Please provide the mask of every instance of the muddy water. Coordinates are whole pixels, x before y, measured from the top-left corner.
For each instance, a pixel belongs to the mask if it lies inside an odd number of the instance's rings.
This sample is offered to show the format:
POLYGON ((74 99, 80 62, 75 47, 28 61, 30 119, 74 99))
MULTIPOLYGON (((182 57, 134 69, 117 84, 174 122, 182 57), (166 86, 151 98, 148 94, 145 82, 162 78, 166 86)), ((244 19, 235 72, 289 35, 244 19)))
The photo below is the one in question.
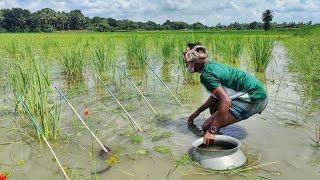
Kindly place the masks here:
MULTIPOLYGON (((188 151, 193 141, 203 135, 200 129, 202 122, 210 115, 207 111, 195 120, 195 126, 186 126, 186 117, 209 96, 200 85, 193 86, 191 91, 187 86, 181 85, 181 80, 173 72, 169 73, 172 79, 168 86, 175 92, 186 91, 186 94, 179 94, 184 106, 179 106, 152 73, 148 70, 147 82, 142 88, 151 104, 160 115, 160 119, 156 119, 152 111, 127 80, 123 83, 120 92, 114 92, 128 110, 131 115, 146 132, 140 134, 143 138, 141 144, 133 144, 130 140, 132 128, 126 116, 98 82, 93 81, 89 71, 85 76, 84 87, 88 89, 71 100, 78 112, 82 112, 85 105, 89 106, 89 117, 86 121, 103 143, 112 149, 117 155, 116 164, 103 174, 91 174, 91 172, 102 170, 107 167, 105 160, 99 157, 100 147, 83 127, 67 105, 62 102, 63 111, 61 129, 62 139, 52 145, 71 179, 165 179, 168 173, 175 165, 175 161, 188 151), (154 150, 154 146, 169 146, 170 153, 159 153, 154 150), (171 132, 171 137, 153 141, 153 137, 164 132, 171 132), (146 150, 146 156, 136 153, 142 149, 146 150)), ((274 179, 319 179, 319 159, 316 152, 310 145, 309 137, 314 137, 314 129, 317 115, 308 113, 295 89, 297 87, 286 67, 287 57, 284 47, 277 45, 274 50, 274 57, 270 64, 264 77, 269 95, 269 103, 263 114, 254 116, 249 119, 221 129, 220 132, 240 139, 242 143, 241 149, 247 154, 248 159, 254 156, 262 157, 260 163, 277 162, 261 170, 254 171, 250 173, 274 179), (311 122, 305 125, 305 121, 311 122), (289 125, 294 122, 295 126, 289 125)), ((45 144, 34 144, 35 140, 30 137, 20 135, 22 130, 16 127, 14 121, 14 110, 9 97, 3 96, 0 101, 4 104, 1 108, 0 132, 0 170, 11 174, 10 179, 63 179, 62 174, 45 144)), ((197 175, 198 169, 190 164, 179 168, 167 178, 172 179, 246 179, 240 176, 228 176, 219 174, 209 175, 197 175)), ((161 74, 160 69, 157 74, 161 74)))

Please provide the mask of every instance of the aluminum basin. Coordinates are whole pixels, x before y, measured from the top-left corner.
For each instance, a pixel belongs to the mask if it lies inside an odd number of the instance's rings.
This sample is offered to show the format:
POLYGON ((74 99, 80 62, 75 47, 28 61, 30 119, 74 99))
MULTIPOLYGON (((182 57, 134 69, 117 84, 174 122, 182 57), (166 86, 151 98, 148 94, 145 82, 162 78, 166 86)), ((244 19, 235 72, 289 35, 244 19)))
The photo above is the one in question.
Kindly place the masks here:
POLYGON ((241 142, 237 139, 229 136, 223 135, 216 135, 215 138, 214 142, 216 145, 221 144, 229 144, 228 148, 220 149, 206 149, 202 147, 203 145, 203 138, 200 138, 196 140, 192 143, 192 148, 190 152, 191 157, 196 161, 198 161, 203 167, 215 170, 226 170, 236 168, 241 166, 246 162, 246 158, 242 151, 240 150, 241 142))

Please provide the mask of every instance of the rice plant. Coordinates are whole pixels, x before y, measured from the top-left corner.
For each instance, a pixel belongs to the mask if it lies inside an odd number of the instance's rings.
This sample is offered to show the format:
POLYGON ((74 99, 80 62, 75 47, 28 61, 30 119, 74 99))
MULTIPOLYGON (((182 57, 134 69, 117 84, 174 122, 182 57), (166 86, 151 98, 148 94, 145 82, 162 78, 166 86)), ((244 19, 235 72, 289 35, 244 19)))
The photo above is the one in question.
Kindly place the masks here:
POLYGON ((272 57, 273 42, 274 41, 269 38, 265 37, 256 37, 250 40, 250 56, 254 66, 254 70, 257 72, 263 72, 266 70, 267 66, 270 61, 272 57))
POLYGON ((61 63, 63 67, 64 71, 64 73, 68 76, 72 78, 78 79, 82 77, 83 69, 84 71, 85 61, 83 52, 83 48, 80 46, 73 46, 69 49, 65 49, 61 51, 62 54, 61 63))
POLYGON ((165 39, 163 43, 161 48, 162 52, 162 56, 165 60, 169 60, 167 59, 171 58, 172 54, 174 53, 175 43, 172 39, 165 39))
POLYGON ((116 66, 115 60, 113 59, 114 57, 114 47, 112 43, 108 43, 107 45, 100 43, 95 48, 92 56, 94 68, 100 75, 103 79, 110 79, 114 78, 116 66))
POLYGON ((234 37, 222 37, 224 38, 219 37, 218 38, 214 38, 212 43, 211 46, 211 51, 213 55, 213 58, 221 62, 228 63, 232 65, 239 65, 240 61, 240 57, 242 52, 243 46, 241 40, 241 39, 234 37))
POLYGON ((145 67, 145 62, 147 58, 147 48, 144 39, 136 37, 131 37, 126 40, 125 48, 127 61, 127 65, 129 69, 133 69, 131 68, 137 69, 141 69, 145 67))
POLYGON ((140 38, 135 36, 136 37, 131 37, 125 40, 125 53, 127 62, 126 65, 130 76, 136 80, 146 80, 147 77, 145 61, 147 60, 147 50, 146 43, 144 38, 140 38))
POLYGON ((4 47, 10 58, 16 58, 16 54, 17 56, 19 49, 18 51, 18 46, 17 42, 19 42, 13 39, 12 38, 6 46, 4 46, 4 47))
POLYGON ((301 38, 302 37, 291 39, 286 41, 285 44, 288 50, 288 54, 291 60, 289 64, 290 70, 296 73, 296 77, 299 81, 303 82, 302 85, 302 91, 308 101, 308 103, 315 107, 320 106, 320 78, 318 74, 320 70, 320 39, 317 34, 311 34, 310 36, 301 38))
MULTIPOLYGON (((21 57, 15 61, 11 67, 10 72, 10 80, 9 84, 12 91, 13 91, 14 95, 23 97, 24 100, 29 108, 30 112, 40 121, 39 123, 43 131, 46 138, 56 140, 59 134, 60 114, 60 108, 53 100, 51 86, 51 79, 49 69, 47 65, 42 65, 34 58, 23 58, 21 57)), ((30 131, 30 134, 36 135, 37 129, 34 129, 34 131, 30 131)), ((22 111, 18 111, 22 114, 26 114, 22 111)))

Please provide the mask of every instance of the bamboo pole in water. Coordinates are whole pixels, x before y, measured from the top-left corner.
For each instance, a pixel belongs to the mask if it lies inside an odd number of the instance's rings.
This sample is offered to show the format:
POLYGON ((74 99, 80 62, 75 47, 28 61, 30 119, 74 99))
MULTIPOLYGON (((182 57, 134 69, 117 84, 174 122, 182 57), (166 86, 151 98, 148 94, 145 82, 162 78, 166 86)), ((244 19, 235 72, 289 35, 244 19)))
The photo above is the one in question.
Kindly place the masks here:
POLYGON ((82 118, 71 104, 68 100, 56 86, 54 86, 54 87, 62 98, 64 99, 71 108, 82 123, 95 139, 102 148, 106 153, 111 153, 102 143, 98 138, 90 129, 86 124, 82 118))
POLYGON ((147 65, 149 68, 153 73, 159 80, 167 89, 178 103, 179 103, 180 107, 181 106, 183 105, 181 103, 175 95, 166 84, 155 72, 149 64, 145 61, 144 61, 147 65))
POLYGON ((132 84, 135 88, 140 94, 145 101, 149 106, 154 113, 156 116, 157 114, 156 112, 149 102, 145 97, 143 94, 136 85, 124 69, 123 69, 119 66, 118 66, 119 68, 124 74, 132 84))
POLYGON ((117 103, 129 118, 131 123, 138 128, 139 131, 144 131, 141 128, 135 121, 131 116, 125 109, 115 96, 112 92, 107 86, 101 79, 98 75, 97 77, 101 83, 102 83, 105 88, 111 95, 117 103))
POLYGON ((42 130, 41 130, 39 125, 38 125, 36 120, 35 119, 32 115, 28 107, 19 95, 17 95, 17 96, 19 100, 22 104, 24 110, 28 115, 30 120, 31 120, 37 131, 38 135, 42 135, 41 136, 44 140, 49 148, 58 164, 66 179, 69 180, 69 178, 66 173, 59 160, 54 151, 52 147, 44 135, 42 130))

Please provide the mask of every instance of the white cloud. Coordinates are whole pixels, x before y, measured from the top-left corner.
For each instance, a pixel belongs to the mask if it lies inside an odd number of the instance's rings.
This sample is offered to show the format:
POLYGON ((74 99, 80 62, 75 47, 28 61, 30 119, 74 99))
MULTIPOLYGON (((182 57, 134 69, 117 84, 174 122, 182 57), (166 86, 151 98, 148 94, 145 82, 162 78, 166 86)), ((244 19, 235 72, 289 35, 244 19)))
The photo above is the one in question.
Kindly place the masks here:
POLYGON ((223 24, 228 24, 232 22, 244 22, 261 21, 261 14, 266 9, 270 9, 274 11, 274 21, 279 22, 287 21, 288 22, 297 21, 302 21, 306 22, 310 20, 315 22, 319 22, 318 18, 320 10, 320 0, 233 0, 148 0, 53 0, 49 1, 41 0, 0 0, 0 8, 6 8, 19 7, 28 9, 33 12, 46 7, 54 9, 58 11, 69 11, 73 9, 80 9, 86 15, 91 17, 95 16, 110 17, 118 19, 131 19, 137 21, 144 21, 151 20, 161 24, 167 19, 185 21, 190 23, 201 22, 210 25, 214 25, 220 22, 223 24))

